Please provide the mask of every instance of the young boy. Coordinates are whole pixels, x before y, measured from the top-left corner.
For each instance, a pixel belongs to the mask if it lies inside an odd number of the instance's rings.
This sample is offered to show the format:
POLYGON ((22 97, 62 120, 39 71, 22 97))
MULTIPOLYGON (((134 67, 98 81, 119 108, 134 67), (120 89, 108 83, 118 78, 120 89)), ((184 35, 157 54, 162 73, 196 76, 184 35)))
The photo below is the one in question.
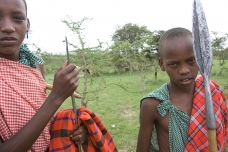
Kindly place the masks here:
MULTIPOLYGON (((197 76, 198 72, 198 67, 195 58, 193 48, 193 40, 191 32, 189 30, 182 28, 173 28, 164 33, 159 42, 159 50, 160 56, 159 63, 161 70, 166 72, 170 79, 170 82, 163 85, 158 89, 149 94, 141 100, 140 125, 137 147, 137 152, 146 152, 150 151, 163 152, 203 151, 209 151, 209 149, 205 116, 205 102, 202 76, 197 76)), ((228 140, 228 109, 226 103, 224 94, 220 90, 218 86, 215 82, 211 81, 211 85, 212 97, 214 102, 217 125, 217 143, 219 152, 224 150, 228 140)))
MULTIPOLYGON (((26 64, 31 61, 26 56, 26 48, 22 43, 26 33, 29 29, 30 25, 27 18, 27 6, 25 0, 0 0, 0 87, 0 151, 2 152, 37 151, 43 152, 47 150, 50 142, 50 136, 49 132, 50 120, 66 98, 70 96, 78 86, 78 72, 75 65, 66 63, 59 69, 55 75, 52 91, 48 97, 45 96, 46 85, 41 73, 42 73, 42 66, 38 65, 40 60, 36 59, 32 60, 33 64, 26 64)), ((73 133, 73 137, 71 139, 77 143, 82 143, 85 139, 87 133, 82 127, 73 133)))

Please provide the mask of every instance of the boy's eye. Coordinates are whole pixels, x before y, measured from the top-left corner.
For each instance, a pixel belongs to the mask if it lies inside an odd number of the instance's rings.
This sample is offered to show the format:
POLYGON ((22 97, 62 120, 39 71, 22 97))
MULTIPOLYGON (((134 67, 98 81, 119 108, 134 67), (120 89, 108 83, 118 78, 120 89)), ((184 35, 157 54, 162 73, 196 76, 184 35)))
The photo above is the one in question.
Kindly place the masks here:
POLYGON ((24 17, 17 16, 12 18, 15 20, 18 21, 26 20, 25 19, 24 17))
POLYGON ((195 59, 191 59, 190 61, 189 59, 189 63, 195 63, 195 59))
POLYGON ((176 67, 177 65, 177 63, 172 63, 168 65, 171 67, 176 67))

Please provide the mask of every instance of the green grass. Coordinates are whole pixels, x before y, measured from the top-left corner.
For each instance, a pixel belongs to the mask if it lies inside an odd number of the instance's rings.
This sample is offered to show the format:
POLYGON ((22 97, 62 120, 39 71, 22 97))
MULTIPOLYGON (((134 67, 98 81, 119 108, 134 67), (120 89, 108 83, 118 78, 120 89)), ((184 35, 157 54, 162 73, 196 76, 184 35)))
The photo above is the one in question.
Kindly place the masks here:
MULTIPOLYGON (((88 102, 87 108, 91 110, 97 114, 101 119, 104 123, 107 128, 111 133, 120 152, 131 152, 135 151, 136 147, 139 125, 139 102, 142 97, 153 90, 161 86, 162 83, 168 82, 168 78, 164 72, 159 71, 157 80, 155 80, 153 76, 153 72, 148 73, 146 81, 146 91, 141 91, 141 83, 139 75, 136 73, 127 73, 119 75, 115 74, 106 75, 106 79, 108 83, 119 83, 128 88, 128 92, 121 88, 115 85, 111 85, 104 90, 97 93, 99 98, 97 100, 88 102), (112 127, 113 124, 116 127, 112 127)), ((220 84, 222 88, 228 83, 227 77, 228 71, 223 71, 222 75, 213 75, 219 68, 212 68, 212 74, 211 79, 215 80, 220 84)), ((62 105, 61 108, 71 108, 71 101, 69 97, 62 105)), ((46 75, 46 81, 51 84, 53 80, 53 75, 46 75)), ((76 90, 80 93, 82 90, 82 78, 80 81, 79 88, 76 90)), ((98 83, 94 83, 89 86, 89 88, 98 88, 98 83)), ((76 99, 77 106, 81 105, 80 104, 80 100, 76 99)), ((96 77, 94 82, 99 81, 100 77, 96 77)), ((228 90, 225 90, 226 95, 228 95, 228 90)), ((217 61, 213 65, 217 67, 217 61)))

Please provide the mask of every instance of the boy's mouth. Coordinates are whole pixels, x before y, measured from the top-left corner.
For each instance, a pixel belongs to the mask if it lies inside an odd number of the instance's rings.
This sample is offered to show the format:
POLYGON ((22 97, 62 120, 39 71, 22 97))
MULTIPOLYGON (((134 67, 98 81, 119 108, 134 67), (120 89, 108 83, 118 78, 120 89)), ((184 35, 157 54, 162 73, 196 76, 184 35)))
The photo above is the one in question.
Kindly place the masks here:
POLYGON ((181 83, 185 85, 186 85, 192 82, 191 80, 193 79, 190 78, 183 78, 185 79, 181 79, 180 82, 181 83))
POLYGON ((7 41, 18 40, 16 38, 12 37, 4 37, 0 39, 2 41, 7 41))
POLYGON ((0 39, 1 43, 6 44, 4 45, 9 45, 15 43, 17 39, 13 37, 4 37, 0 39))
POLYGON ((191 79, 183 79, 180 81, 186 82, 190 80, 191 79))

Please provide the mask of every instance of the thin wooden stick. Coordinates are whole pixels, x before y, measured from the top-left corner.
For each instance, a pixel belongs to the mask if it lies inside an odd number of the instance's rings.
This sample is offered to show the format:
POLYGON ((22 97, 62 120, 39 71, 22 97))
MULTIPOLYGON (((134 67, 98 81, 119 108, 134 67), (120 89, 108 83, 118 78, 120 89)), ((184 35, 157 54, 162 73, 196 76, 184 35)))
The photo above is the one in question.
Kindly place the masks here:
POLYGON ((208 129, 208 140, 209 144, 210 152, 217 152, 217 145, 216 134, 216 130, 212 129, 208 129))
MULTIPOLYGON (((79 94, 74 92, 74 97, 80 99, 82 99, 82 96, 79 94)), ((53 86, 49 84, 46 84, 46 89, 48 90, 52 90, 53 86)))

